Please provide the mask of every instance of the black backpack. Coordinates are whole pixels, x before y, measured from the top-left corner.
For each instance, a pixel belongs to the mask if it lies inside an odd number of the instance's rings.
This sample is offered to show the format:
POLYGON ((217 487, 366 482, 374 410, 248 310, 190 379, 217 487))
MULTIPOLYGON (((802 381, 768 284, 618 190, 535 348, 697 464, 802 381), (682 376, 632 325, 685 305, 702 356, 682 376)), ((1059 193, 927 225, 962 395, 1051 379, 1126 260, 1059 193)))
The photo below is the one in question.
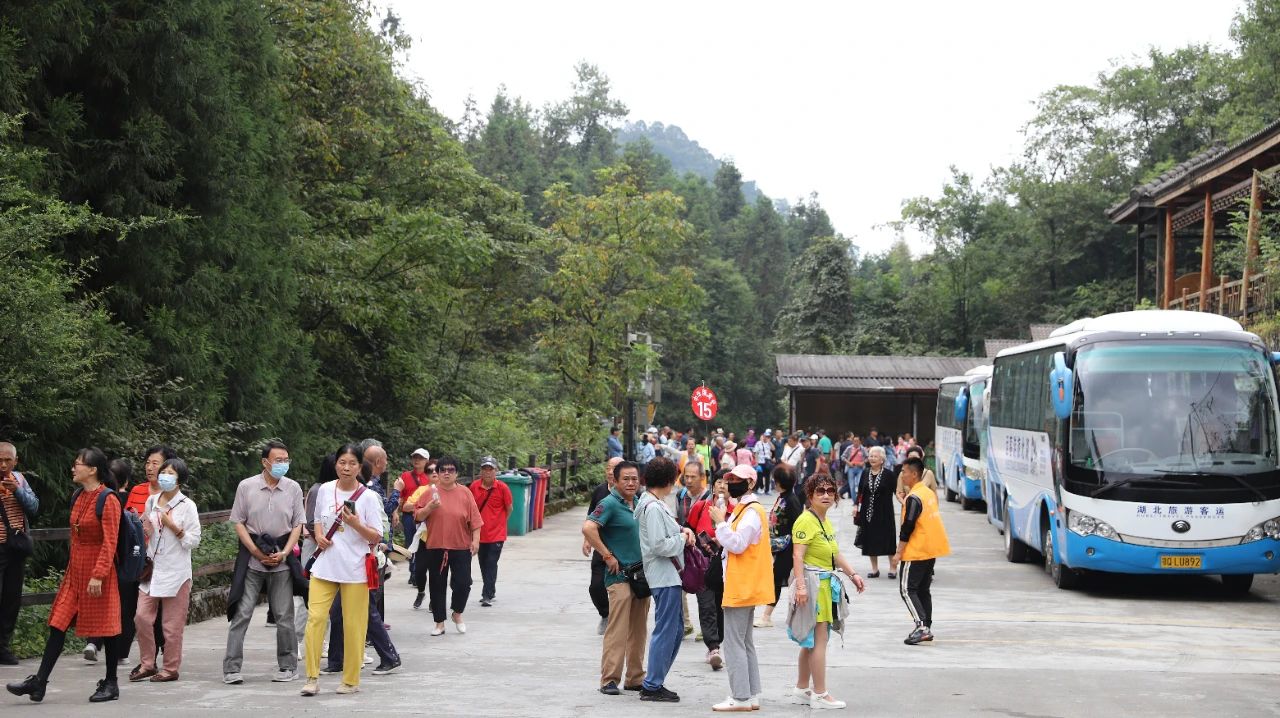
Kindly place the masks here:
MULTIPOLYGON (((118 580, 123 583, 133 583, 139 580, 145 568, 147 542, 140 516, 132 511, 125 510, 123 502, 115 491, 107 490, 99 494, 96 503, 95 514, 101 522, 107 496, 115 496, 121 503, 121 519, 119 527, 116 558, 115 562, 118 580)), ((81 489, 77 488, 70 500, 73 506, 81 493, 81 489)))

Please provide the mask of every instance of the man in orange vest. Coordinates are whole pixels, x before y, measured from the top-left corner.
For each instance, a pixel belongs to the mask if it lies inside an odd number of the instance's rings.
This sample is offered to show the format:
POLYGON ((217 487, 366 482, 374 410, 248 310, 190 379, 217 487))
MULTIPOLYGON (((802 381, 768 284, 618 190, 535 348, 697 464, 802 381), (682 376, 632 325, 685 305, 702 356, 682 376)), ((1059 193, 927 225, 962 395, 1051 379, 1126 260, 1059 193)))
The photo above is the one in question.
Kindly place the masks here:
POLYGON ((750 464, 737 464, 725 477, 729 494, 737 503, 732 515, 726 516, 725 509, 713 505, 707 510, 716 526, 716 538, 725 551, 723 609, 724 614, 723 637, 724 655, 728 666, 730 697, 712 707, 718 712, 749 712, 758 708, 762 690, 758 661, 753 639, 753 620, 756 606, 765 605, 774 600, 772 555, 766 513, 752 490, 757 477, 755 467, 750 464))
POLYGON ((900 592, 915 623, 915 629, 904 641, 908 646, 927 641, 932 641, 934 637, 931 631, 932 613, 931 585, 936 559, 950 554, 950 547, 939 511, 937 494, 922 482, 924 466, 920 458, 912 457, 904 462, 900 470, 902 481, 908 492, 904 507, 900 539, 895 559, 901 562, 899 574, 900 592))

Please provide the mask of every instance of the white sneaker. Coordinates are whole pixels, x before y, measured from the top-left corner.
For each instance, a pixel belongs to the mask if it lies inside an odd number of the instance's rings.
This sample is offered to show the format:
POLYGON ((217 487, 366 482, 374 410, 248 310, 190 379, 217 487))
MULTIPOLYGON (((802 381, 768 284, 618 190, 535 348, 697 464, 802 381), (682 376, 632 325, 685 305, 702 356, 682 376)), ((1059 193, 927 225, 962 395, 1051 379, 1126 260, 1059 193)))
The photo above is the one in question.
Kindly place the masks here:
POLYGON ((224 674, 224 684, 231 685, 237 685, 242 683, 243 681, 242 675, 238 672, 228 673, 224 674))
POLYGON ((740 701, 730 696, 723 701, 712 706, 712 710, 718 712, 749 712, 753 710, 751 699, 740 701))
POLYGON ((362 658, 362 666, 370 664, 373 660, 371 656, 365 651, 362 658))
POLYGON ((357 685, 350 685, 344 683, 334 692, 341 695, 352 694, 360 692, 360 687, 357 685))
POLYGON ((289 682, 294 680, 298 677, 296 671, 284 669, 281 669, 276 672, 272 678, 272 682, 289 682))
POLYGON ((790 689, 790 694, 794 703, 804 705, 809 705, 811 701, 812 693, 811 689, 792 686, 790 689))
POLYGON ((813 709, 842 709, 846 708, 846 702, 833 699, 827 692, 820 694, 813 694, 810 699, 810 707, 813 709))
POLYGON ((95 645, 87 642, 83 651, 83 656, 86 661, 95 662, 98 660, 98 651, 95 645))
POLYGON ((761 706, 761 702, 760 695, 757 694, 751 697, 750 701, 752 710, 760 710, 761 706))

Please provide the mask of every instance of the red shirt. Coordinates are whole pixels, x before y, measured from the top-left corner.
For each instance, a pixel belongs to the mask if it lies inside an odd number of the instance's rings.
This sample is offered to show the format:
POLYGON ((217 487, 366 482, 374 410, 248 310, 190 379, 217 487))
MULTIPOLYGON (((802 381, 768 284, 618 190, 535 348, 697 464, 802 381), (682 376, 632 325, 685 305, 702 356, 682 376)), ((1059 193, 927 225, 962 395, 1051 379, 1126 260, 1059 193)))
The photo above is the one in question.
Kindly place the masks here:
POLYGON ((507 522, 513 506, 513 498, 509 488, 502 480, 495 480, 492 488, 486 489, 478 478, 469 485, 483 521, 480 537, 481 543, 493 543, 507 540, 507 522))
POLYGON ((427 473, 417 473, 412 470, 409 470, 402 473, 400 478, 405 487, 400 492, 402 504, 402 510, 410 510, 407 505, 409 497, 421 486, 429 486, 431 482, 427 473))
POLYGON ((148 482, 144 481, 135 485, 130 489, 126 503, 124 507, 126 509, 140 515, 144 513, 146 503, 151 494, 150 486, 148 482))
MULTIPOLYGON (((714 498, 696 502, 690 507, 688 518, 691 527, 696 534, 705 533, 714 540, 715 534, 715 525, 708 510, 714 500, 714 498)), ((736 502, 727 498, 726 518, 736 508, 736 502)))

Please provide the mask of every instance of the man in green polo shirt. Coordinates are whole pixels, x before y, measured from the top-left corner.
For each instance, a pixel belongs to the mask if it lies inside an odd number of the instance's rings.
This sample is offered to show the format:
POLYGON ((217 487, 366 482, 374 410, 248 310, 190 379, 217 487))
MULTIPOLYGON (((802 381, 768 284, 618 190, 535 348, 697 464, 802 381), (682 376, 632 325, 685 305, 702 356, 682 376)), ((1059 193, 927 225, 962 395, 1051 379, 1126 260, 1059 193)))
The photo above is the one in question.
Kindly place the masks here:
POLYGON ((647 620, 650 598, 636 599, 622 572, 623 567, 641 561, 639 530, 634 514, 637 493, 640 485, 638 468, 635 463, 624 461, 614 467, 615 486, 589 515, 582 529, 584 537, 606 563, 605 583, 609 604, 608 620, 603 639, 600 692, 609 695, 619 695, 625 660, 626 680, 624 684, 625 690, 639 690, 645 673, 643 662, 647 638, 647 620))

